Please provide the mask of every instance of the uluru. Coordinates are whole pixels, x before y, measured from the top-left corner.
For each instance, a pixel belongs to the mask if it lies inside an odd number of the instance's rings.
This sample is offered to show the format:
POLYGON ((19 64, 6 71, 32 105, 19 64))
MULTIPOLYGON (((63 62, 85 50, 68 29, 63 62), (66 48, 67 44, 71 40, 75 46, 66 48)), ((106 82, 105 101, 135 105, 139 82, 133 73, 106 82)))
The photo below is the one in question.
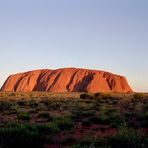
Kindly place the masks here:
POLYGON ((83 69, 79 68, 63 68, 59 69, 53 70, 46 69, 30 71, 27 72, 10 75, 2 86, 1 91, 8 91, 23 92, 38 91, 59 92, 132 92, 132 90, 124 76, 122 76, 108 72, 96 70, 83 69))

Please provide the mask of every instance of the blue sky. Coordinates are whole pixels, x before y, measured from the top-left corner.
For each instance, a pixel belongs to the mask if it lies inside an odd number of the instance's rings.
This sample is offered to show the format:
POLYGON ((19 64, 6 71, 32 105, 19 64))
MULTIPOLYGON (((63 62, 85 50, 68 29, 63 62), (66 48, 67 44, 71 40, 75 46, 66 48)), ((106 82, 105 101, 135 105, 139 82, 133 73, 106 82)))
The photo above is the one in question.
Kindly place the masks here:
POLYGON ((63 67, 79 67, 104 70, 119 74, 126 76, 130 84, 135 91, 148 91, 148 0, 12 0, 0 0, 0 84, 1 86, 7 76, 11 74, 28 70, 44 68, 53 69, 63 67))

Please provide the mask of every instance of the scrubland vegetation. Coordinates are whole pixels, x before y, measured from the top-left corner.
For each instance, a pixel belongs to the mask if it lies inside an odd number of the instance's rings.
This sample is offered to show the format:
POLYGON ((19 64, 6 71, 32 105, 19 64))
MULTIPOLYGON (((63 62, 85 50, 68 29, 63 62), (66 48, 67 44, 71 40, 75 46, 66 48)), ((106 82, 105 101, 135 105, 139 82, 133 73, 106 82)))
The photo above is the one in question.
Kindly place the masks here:
POLYGON ((66 148, 72 147, 73 148, 139 148, 148 148, 148 94, 141 94, 137 93, 131 94, 122 94, 116 93, 112 94, 102 93, 97 93, 93 94, 87 93, 60 93, 58 94, 42 92, 23 93, 5 92, 0 92, 0 148, 23 148, 30 147, 57 148, 61 147, 66 148))

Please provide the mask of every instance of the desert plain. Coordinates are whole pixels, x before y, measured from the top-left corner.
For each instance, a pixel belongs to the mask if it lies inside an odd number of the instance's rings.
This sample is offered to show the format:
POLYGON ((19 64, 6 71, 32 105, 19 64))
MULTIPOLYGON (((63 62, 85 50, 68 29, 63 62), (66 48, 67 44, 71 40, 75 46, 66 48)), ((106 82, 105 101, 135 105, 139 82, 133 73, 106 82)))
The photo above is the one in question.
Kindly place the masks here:
POLYGON ((3 148, 19 147, 24 148, 28 147, 59 148, 88 148, 92 147, 99 148, 127 148, 131 147, 138 148, 148 148, 148 93, 89 93, 83 92, 79 93, 73 92, 61 93, 39 92, 0 92, 0 147, 3 148))

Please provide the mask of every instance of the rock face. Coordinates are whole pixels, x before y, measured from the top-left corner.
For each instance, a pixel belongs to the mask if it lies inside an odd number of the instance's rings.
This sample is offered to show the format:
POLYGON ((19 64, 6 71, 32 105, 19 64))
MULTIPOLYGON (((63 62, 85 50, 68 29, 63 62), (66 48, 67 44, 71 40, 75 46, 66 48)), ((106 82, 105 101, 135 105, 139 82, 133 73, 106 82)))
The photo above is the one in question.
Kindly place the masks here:
POLYGON ((74 68, 62 68, 64 69, 50 70, 46 69, 42 70, 38 70, 21 73, 12 75, 8 77, 8 78, 3 85, 1 89, 3 91, 15 91, 20 92, 39 91, 60 92, 132 92, 132 90, 128 84, 128 83, 125 77, 107 72, 95 70, 82 69, 74 68))

